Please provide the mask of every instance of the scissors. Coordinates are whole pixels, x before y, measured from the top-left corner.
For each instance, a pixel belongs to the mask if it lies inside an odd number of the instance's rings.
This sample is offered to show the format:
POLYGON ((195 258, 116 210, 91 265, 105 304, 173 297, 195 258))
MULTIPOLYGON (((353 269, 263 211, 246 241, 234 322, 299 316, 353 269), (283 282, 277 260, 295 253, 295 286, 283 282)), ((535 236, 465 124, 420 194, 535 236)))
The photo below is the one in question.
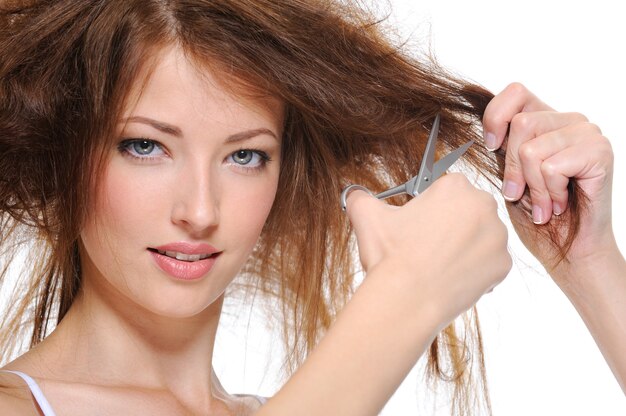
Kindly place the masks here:
POLYGON ((408 194, 413 198, 424 191, 461 157, 475 141, 471 140, 456 149, 434 163, 435 150, 440 123, 440 114, 436 115, 428 140, 424 156, 418 174, 410 179, 405 183, 375 195, 365 187, 360 185, 350 185, 343 190, 341 196, 341 206, 343 211, 346 211, 347 197, 351 191, 358 190, 362 190, 381 200, 390 197, 402 194, 408 194))

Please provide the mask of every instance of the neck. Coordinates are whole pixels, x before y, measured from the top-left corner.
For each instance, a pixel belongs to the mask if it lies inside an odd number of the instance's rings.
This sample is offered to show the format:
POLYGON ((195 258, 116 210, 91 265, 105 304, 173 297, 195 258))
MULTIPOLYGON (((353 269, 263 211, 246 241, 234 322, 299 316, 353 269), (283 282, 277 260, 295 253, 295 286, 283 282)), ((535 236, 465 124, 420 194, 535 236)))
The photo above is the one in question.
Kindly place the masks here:
POLYGON ((179 398, 222 397, 225 393, 213 372, 212 359, 215 338, 223 301, 221 297, 198 315, 186 318, 176 318, 160 316, 130 301, 119 294, 105 293, 116 290, 110 286, 94 288, 89 279, 84 279, 82 288, 67 314, 49 338, 49 344, 54 350, 54 367, 58 369, 58 377, 78 382, 156 389, 169 391, 179 398))

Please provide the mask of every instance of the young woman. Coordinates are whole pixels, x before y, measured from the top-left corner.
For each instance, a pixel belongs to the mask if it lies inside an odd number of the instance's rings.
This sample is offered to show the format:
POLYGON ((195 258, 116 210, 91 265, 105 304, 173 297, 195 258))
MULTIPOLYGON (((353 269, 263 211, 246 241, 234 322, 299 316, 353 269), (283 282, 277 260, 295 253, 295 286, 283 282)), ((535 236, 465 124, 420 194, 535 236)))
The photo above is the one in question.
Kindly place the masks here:
POLYGON ((18 248, 30 257, 2 326, 3 365, 0 410, 1 414, 250 414, 376 414, 421 354, 428 350, 434 376, 453 379, 457 414, 470 412, 479 378, 474 380, 452 322, 505 277, 512 263, 506 248, 506 229, 497 216, 495 199, 459 174, 445 175, 413 201, 395 199, 395 208, 358 191, 349 195, 347 217, 339 208, 339 193, 351 182, 379 191, 415 175, 434 116, 440 113, 442 152, 474 138, 479 142, 464 157, 469 165, 504 190, 511 217, 522 239, 577 306, 623 387, 626 364, 618 352, 626 337, 619 329, 626 266, 611 232, 610 187, 613 160, 609 142, 581 114, 558 114, 518 83, 494 97, 481 88, 450 77, 434 65, 416 61, 389 44, 363 11, 327 1, 117 1, 3 2, 0 18, 0 50, 7 51, 0 65, 0 190, 4 276, 18 248), (280 299, 293 366, 307 358, 280 392, 272 399, 227 394, 212 370, 212 353, 225 289, 240 272, 253 290, 280 299), (348 218, 355 232, 366 280, 351 294, 354 265, 348 218), (21 334, 32 329, 31 348, 15 359, 21 334), (600 266, 607 270, 602 279, 586 279, 588 271, 600 266))

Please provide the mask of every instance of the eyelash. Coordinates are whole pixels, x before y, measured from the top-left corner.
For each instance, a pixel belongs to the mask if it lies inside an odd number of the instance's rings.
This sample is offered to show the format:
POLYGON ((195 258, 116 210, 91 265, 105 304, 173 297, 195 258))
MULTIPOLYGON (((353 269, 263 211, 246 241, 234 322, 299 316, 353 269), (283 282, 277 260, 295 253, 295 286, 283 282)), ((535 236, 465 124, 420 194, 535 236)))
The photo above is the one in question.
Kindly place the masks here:
MULTIPOLYGON (((162 145, 154 140, 146 138, 138 138, 134 139, 124 139, 117 146, 118 150, 123 156, 128 157, 141 163, 149 162, 160 158, 161 157, 148 156, 140 157, 132 153, 131 148, 134 144, 141 142, 146 142, 155 146, 165 153, 162 145)), ((260 160, 258 166, 250 167, 231 161, 231 164, 236 165, 238 169, 242 169, 248 172, 260 171, 265 168, 268 162, 273 161, 266 152, 257 149, 245 148, 241 148, 229 154, 228 158, 231 158, 239 152, 252 152, 260 157, 260 160)))
POLYGON ((120 142, 117 147, 119 152, 124 156, 138 161, 142 163, 152 161, 158 159, 158 157, 152 156, 145 156, 143 157, 137 156, 131 152, 131 146, 137 143, 142 142, 146 142, 155 146, 155 148, 160 148, 164 153, 163 147, 161 144, 153 140, 145 138, 139 138, 135 139, 125 139, 120 142))
POLYGON ((262 170, 266 167, 267 163, 272 160, 266 152, 257 149, 241 148, 232 153, 227 157, 231 158, 239 152, 251 152, 254 154, 258 155, 260 159, 257 166, 250 167, 246 165, 240 164, 236 162, 232 161, 231 164, 236 165, 238 169, 242 169, 247 172, 257 172, 262 170))

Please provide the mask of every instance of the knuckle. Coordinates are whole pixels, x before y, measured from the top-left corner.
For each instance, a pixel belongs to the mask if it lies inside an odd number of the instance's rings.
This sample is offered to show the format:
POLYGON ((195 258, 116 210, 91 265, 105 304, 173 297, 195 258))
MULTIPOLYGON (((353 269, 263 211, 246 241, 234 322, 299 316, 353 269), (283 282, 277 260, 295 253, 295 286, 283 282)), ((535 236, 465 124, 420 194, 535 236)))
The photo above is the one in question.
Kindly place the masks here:
POLYGON ((614 161, 614 154, 611 142, 610 143, 609 139, 604 136, 600 136, 599 140, 600 140, 599 148, 600 156, 603 159, 608 160, 612 165, 614 161))
POLYGON ((445 179, 445 183, 450 186, 457 187, 464 186, 469 184, 469 182, 466 176, 461 173, 457 172, 454 172, 447 174, 438 181, 441 181, 441 179, 445 179))
MULTIPOLYGON (((505 247, 508 241, 509 233, 509 232, 507 227, 501 220, 499 223, 500 235, 503 244, 505 247)), ((508 251, 506 251, 507 253, 508 255, 508 251)))
POLYGON ((446 176, 450 176, 451 179, 459 182, 460 183, 464 183, 468 182, 467 179, 467 177, 463 174, 459 172, 453 172, 449 174, 446 176))
POLYGON ((558 170, 554 163, 549 161, 543 161, 540 166, 540 170, 545 177, 553 177, 557 175, 558 174, 558 170))
POLYGON ((518 152, 519 156, 523 163, 524 162, 529 162, 533 160, 537 157, 537 150, 533 144, 533 143, 529 142, 525 142, 519 146, 518 152))
POLYGON ((586 132, 591 135, 602 135, 602 132, 599 126, 593 123, 587 121, 583 123, 586 132))
POLYGON ((570 126, 579 132, 579 133, 584 135, 593 137, 598 136, 602 136, 602 132, 599 126, 595 124, 588 121, 580 121, 570 126))
POLYGON ((603 136, 600 136, 600 140, 602 145, 604 149, 612 153, 613 151, 612 145, 610 141, 607 137, 603 136))
POLYGON ((489 123, 495 125, 495 126, 502 125, 506 124, 508 122, 507 117, 505 112, 498 108, 494 108, 494 109, 485 120, 485 123, 489 123))
POLYGON ((485 209, 486 209, 491 212, 497 212, 498 208, 498 203, 493 194, 489 193, 490 192, 483 191, 484 196, 485 200, 484 205, 485 203, 485 209))
POLYGON ((534 129, 535 122, 535 118, 529 113, 518 113, 512 118, 511 123, 511 128, 516 131, 525 133, 530 132, 534 129))
POLYGON ((482 190, 477 190, 474 197, 475 205, 475 209, 485 217, 488 217, 497 212, 498 204, 496 200, 492 194, 486 191, 482 190))
POLYGON ((494 233, 496 237, 496 247, 494 253, 500 258, 503 263, 503 267, 509 270, 512 266, 512 259, 510 254, 507 248, 508 240, 508 230, 505 224, 500 221, 494 233))
POLYGON ((579 112, 574 112, 573 115, 582 122, 587 122, 589 121, 587 117, 583 114, 579 112))
POLYGON ((498 272, 497 281, 499 282, 503 280, 511 269, 513 264, 512 258, 507 248, 508 238, 508 230, 504 224, 500 223, 493 231, 491 234, 493 239, 491 249, 492 257, 498 272))
POLYGON ((513 95, 520 96, 526 95, 528 92, 528 90, 522 83, 518 82, 511 82, 505 89, 505 91, 513 95))

